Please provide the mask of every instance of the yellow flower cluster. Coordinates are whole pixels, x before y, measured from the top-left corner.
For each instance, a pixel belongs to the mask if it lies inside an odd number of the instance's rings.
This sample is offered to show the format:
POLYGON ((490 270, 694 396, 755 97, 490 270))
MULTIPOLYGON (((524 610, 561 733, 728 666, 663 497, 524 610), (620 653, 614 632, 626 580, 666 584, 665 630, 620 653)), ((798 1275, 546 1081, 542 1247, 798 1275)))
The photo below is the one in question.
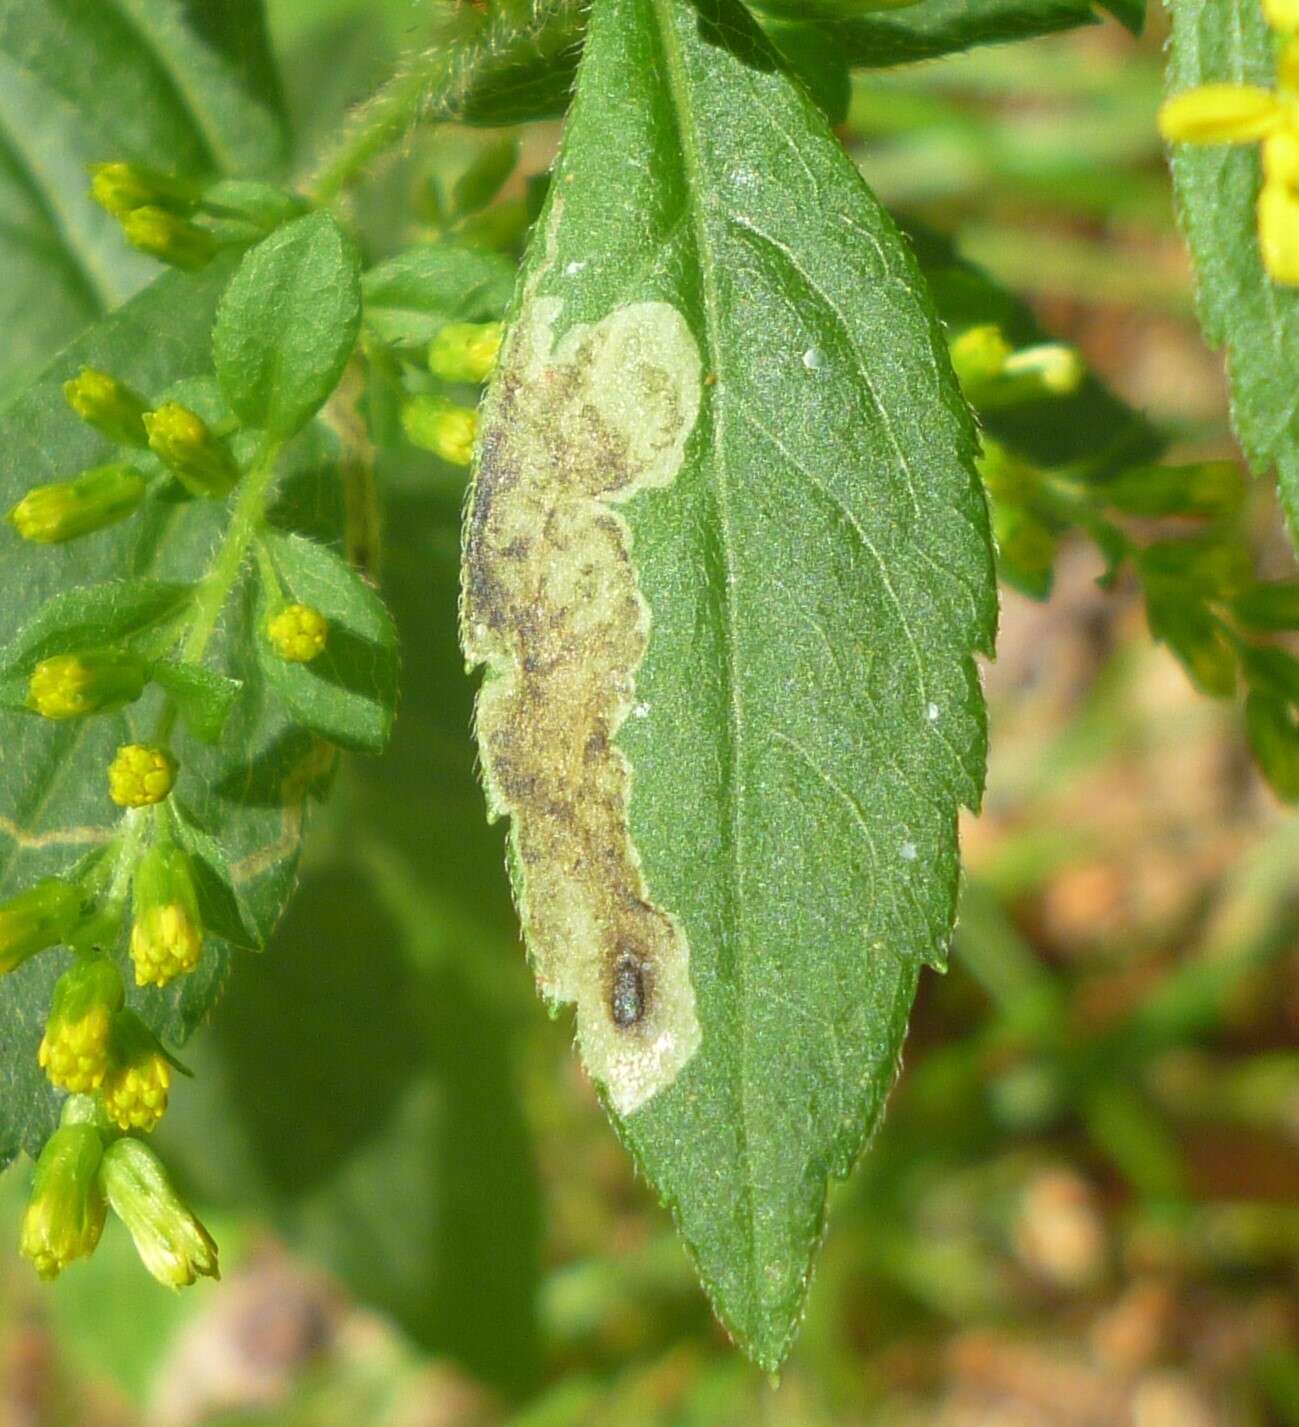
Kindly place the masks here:
POLYGON ((269 640, 277 653, 285 660, 304 663, 316 658, 323 650, 327 641, 328 627, 326 619, 317 609, 295 602, 283 608, 268 621, 266 632, 269 640))
POLYGON ((1160 131, 1169 142, 1220 144, 1262 142, 1263 183, 1256 206, 1259 243, 1264 267, 1276 283, 1299 286, 1299 0, 1262 0, 1265 19, 1283 39, 1277 65, 1275 90, 1251 84, 1213 83, 1193 88, 1166 101, 1159 113, 1160 131))
POLYGON ((113 802, 123 807, 142 807, 162 802, 171 791, 176 775, 176 762, 165 750, 147 745, 129 744, 120 746, 108 769, 109 792, 113 802))

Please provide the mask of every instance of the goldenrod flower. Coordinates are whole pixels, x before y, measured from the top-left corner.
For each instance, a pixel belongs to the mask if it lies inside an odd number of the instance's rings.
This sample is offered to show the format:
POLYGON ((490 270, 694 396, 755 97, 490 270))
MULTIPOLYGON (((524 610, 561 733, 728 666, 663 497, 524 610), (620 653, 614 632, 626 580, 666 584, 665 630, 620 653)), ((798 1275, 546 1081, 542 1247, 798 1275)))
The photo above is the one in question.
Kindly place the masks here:
POLYGON ((33 954, 63 941, 80 917, 83 897, 78 887, 57 878, 47 878, 0 904, 0 975, 11 971, 33 954))
POLYGON ((195 271, 207 265, 217 253, 218 244, 210 232, 185 218, 160 207, 148 206, 134 209, 120 218, 123 231, 129 243, 139 250, 167 264, 188 271, 195 271))
POLYGON ((168 402, 143 416, 150 447, 186 488, 196 495, 218 498, 227 495, 238 480, 239 470, 228 449, 197 413, 177 402, 168 402))
POLYGON ((122 979, 113 961, 102 955, 76 963, 56 981, 51 1009, 38 1053, 38 1062, 54 1086, 76 1093, 87 1093, 99 1087, 108 1067, 113 1019, 124 1003, 122 979))
POLYGON ((131 808, 161 803, 168 795, 174 784, 176 773, 176 761, 163 749, 147 745, 128 744, 120 746, 108 769, 109 792, 112 800, 120 806, 131 808))
POLYGON ((145 497, 146 481, 141 474, 126 463, 114 463, 88 470, 74 480, 52 483, 32 488, 8 513, 8 519, 22 538, 35 543, 59 543, 102 529, 127 517, 136 510, 145 497))
MULTIPOLYGON (((1167 141, 1206 144, 1227 144, 1262 141, 1263 182, 1256 208, 1260 252, 1264 268, 1276 283, 1299 286, 1299 37, 1286 39, 1277 61, 1275 90, 1249 84, 1213 83, 1200 86, 1168 99, 1159 110, 1159 128, 1167 141)), ((1272 28, 1291 38, 1299 28, 1299 0, 1263 0, 1264 17, 1272 28)))
POLYGON ((155 1038, 138 1016, 129 1010, 119 1012, 114 1021, 108 1066, 100 1086, 104 1106, 109 1119, 124 1130, 153 1130, 166 1112, 172 1070, 155 1038))
POLYGON ((322 652, 327 642, 328 624, 324 616, 315 608, 294 602, 282 608, 267 622, 266 635, 278 655, 284 659, 293 662, 309 662, 322 652))
POLYGON ((134 701, 142 694, 146 679, 146 668, 140 660, 111 651, 92 651, 53 656, 39 662, 31 673, 28 689, 28 706, 44 717, 57 720, 84 716, 112 709, 134 701))
POLYGON ((98 1243, 106 1217, 106 1204, 99 1177, 104 1146, 99 1131, 89 1124, 64 1124, 49 1138, 38 1160, 30 1198, 22 1224, 20 1246, 22 1254, 30 1260, 41 1279, 53 1279, 75 1259, 91 1254, 98 1243))
POLYGON ((133 923, 129 945, 138 985, 165 985, 178 975, 192 971, 199 961, 205 937, 196 891, 188 858, 181 849, 169 841, 158 843, 144 855, 132 881, 133 923))
POLYGON ((131 1136, 113 1142, 104 1153, 99 1177, 109 1204, 128 1229, 144 1265, 161 1284, 177 1289, 194 1283, 199 1275, 219 1278, 218 1248, 208 1231, 178 1195, 158 1158, 148 1146, 131 1136))
POLYGON ((501 322, 476 323, 458 322, 445 325, 432 340, 428 355, 428 366, 433 375, 450 382, 483 382, 490 376, 495 367, 502 342, 504 328, 501 322))
POLYGON ((147 446, 147 436, 142 419, 147 404, 133 390, 107 373, 91 367, 83 367, 77 377, 67 380, 63 386, 64 396, 72 410, 85 422, 118 444, 142 448, 147 446))
POLYGON ((432 452, 451 464, 465 466, 471 464, 478 427, 478 414, 476 410, 429 394, 420 394, 407 401, 401 411, 402 426, 408 440, 414 445, 432 452))

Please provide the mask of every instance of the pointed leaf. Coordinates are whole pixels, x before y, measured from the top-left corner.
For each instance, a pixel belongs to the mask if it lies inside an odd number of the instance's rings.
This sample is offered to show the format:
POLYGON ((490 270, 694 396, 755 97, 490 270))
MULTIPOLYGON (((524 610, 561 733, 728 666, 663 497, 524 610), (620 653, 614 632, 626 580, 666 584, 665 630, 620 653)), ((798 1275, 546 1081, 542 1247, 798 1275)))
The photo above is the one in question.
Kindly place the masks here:
POLYGON ((578 1046, 628 1145, 675 1214, 720 1314, 759 1364, 776 1367, 795 1331, 823 1218, 828 1176, 846 1174, 878 1118, 894 1073, 920 965, 945 958, 957 887, 956 809, 979 800, 985 725, 972 651, 991 645, 995 608, 986 514, 972 468, 974 438, 926 292, 904 241, 744 9, 732 0, 599 0, 551 196, 534 238, 500 371, 488 399, 466 536, 464 638, 470 662, 489 666, 477 709, 479 740, 492 810, 509 814, 516 890, 540 987, 551 1003, 576 1001, 578 1046))

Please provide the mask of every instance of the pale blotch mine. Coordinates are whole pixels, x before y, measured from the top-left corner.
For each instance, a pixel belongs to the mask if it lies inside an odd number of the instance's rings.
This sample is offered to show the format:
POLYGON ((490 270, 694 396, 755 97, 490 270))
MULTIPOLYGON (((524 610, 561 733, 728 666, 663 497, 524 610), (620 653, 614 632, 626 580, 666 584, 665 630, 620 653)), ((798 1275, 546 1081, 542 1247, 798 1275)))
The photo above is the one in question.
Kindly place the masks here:
POLYGON ((491 811, 510 815, 515 891, 539 988, 550 1003, 575 1003, 577 1039, 583 1062, 618 1114, 630 1114, 671 1083, 701 1043, 685 933, 677 918, 652 902, 628 823, 631 769, 613 740, 634 707, 635 677, 648 649, 651 612, 639 589, 628 524, 615 507, 643 490, 668 486, 679 472, 702 399, 698 346, 680 313, 666 302, 637 302, 618 308, 596 323, 575 326, 554 344, 561 301, 535 297, 535 278, 513 325, 484 416, 477 472, 468 515, 462 618, 466 658, 488 668, 477 704, 477 731, 491 811))

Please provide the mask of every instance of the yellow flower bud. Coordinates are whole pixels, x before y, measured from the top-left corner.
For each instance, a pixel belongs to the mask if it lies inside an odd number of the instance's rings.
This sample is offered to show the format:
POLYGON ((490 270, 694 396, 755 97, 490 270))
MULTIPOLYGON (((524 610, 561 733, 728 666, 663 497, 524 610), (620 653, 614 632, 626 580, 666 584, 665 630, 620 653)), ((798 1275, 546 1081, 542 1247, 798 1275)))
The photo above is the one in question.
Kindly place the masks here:
POLYGON ((1299 285, 1299 190, 1287 185, 1269 182, 1264 185, 1259 195, 1257 213, 1260 248, 1264 267, 1275 282, 1287 285, 1299 285))
POLYGON ((146 1268, 162 1284, 176 1289, 193 1284, 199 1275, 219 1278, 218 1249, 210 1234, 177 1193, 160 1161, 149 1147, 137 1139, 127 1137, 113 1142, 104 1153, 100 1177, 108 1203, 126 1226, 146 1268))
POLYGON ((962 332, 951 342, 949 350, 954 370, 963 387, 989 381, 1001 375, 1012 349, 999 327, 991 323, 971 327, 962 332))
POLYGON ((104 1107, 109 1119, 123 1130, 152 1131, 165 1114, 171 1080, 171 1067, 152 1034, 138 1016, 128 1010, 119 1012, 114 1021, 108 1065, 100 1086, 104 1107))
POLYGON ((1249 142, 1266 136, 1284 121, 1284 108, 1272 91, 1256 86, 1225 83, 1214 83, 1192 89, 1168 99, 1159 110, 1158 121, 1161 134, 1169 141, 1207 144, 1249 142))
POLYGON ((177 402, 168 402, 143 416, 150 447, 186 488, 196 495, 218 498, 227 495, 238 480, 239 470, 228 449, 197 413, 177 402))
POLYGON ((197 191, 191 183, 140 165, 125 162, 91 164, 91 193, 94 200, 115 217, 123 219, 136 210, 153 206, 175 213, 192 212, 197 203, 197 191))
POLYGON ((1009 379, 1029 379, 1040 386, 1043 393, 1055 396, 1071 395, 1079 388, 1086 376, 1086 366, 1076 348, 1063 343, 1047 343, 1017 350, 1006 360, 1003 374, 1009 379))
POLYGON ((165 985, 180 974, 191 972, 200 960, 204 936, 198 899, 188 859, 181 849, 169 841, 156 844, 141 861, 133 880, 133 920, 130 949, 138 985, 165 985))
POLYGON ((64 941, 80 918, 83 897, 78 887, 56 878, 47 878, 0 904, 0 975, 11 971, 33 954, 64 941))
POLYGON ((53 1279, 75 1259, 91 1254, 98 1243, 106 1217, 106 1205, 99 1178, 104 1146, 99 1131, 89 1124, 64 1124, 49 1138, 38 1160, 31 1195, 23 1220, 20 1245, 22 1254, 30 1260, 41 1279, 53 1279))
POLYGON ((501 322, 475 323, 458 322, 445 325, 432 340, 428 355, 428 366, 433 375, 450 382, 483 382, 490 376, 495 367, 502 342, 504 328, 501 322))
POLYGON ((93 651, 80 654, 58 655, 39 661, 29 680, 28 703, 33 710, 50 719, 63 719, 84 716, 112 709, 134 701, 142 693, 146 680, 146 670, 142 662, 129 656, 108 651, 93 651))
POLYGON ((103 955, 76 963, 57 980, 52 1005, 38 1053, 38 1062, 54 1086, 82 1095, 98 1088, 108 1067, 110 1040, 114 1017, 123 1005, 124 995, 121 976, 113 962, 103 955))
POLYGON ((478 414, 475 409, 458 405, 445 399, 427 394, 420 394, 403 405, 401 416, 403 429, 410 443, 434 453, 451 464, 465 466, 471 464, 478 427, 478 414))
POLYGON ((328 623, 319 611, 302 604, 294 603, 283 608, 268 621, 266 628, 267 637, 277 653, 284 659, 293 662, 308 662, 317 657, 324 649, 328 633, 328 623))
POLYGON ((1270 27, 1285 35, 1299 30, 1299 0, 1262 0, 1262 6, 1265 19, 1270 27))
POLYGON ((175 782, 176 762, 165 750, 147 745, 129 744, 120 746, 108 770, 109 793, 113 802, 123 807, 140 807, 159 803, 167 797, 175 782))
POLYGON ((78 376, 64 383, 63 392, 68 404, 81 419, 116 443, 142 448, 147 446, 147 436, 142 419, 147 404, 134 391, 107 373, 91 367, 83 367, 78 376))
POLYGON ((186 219, 159 207, 149 206, 134 209, 121 218, 123 231, 129 243, 139 250, 171 266, 190 271, 201 269, 209 263, 217 252, 218 243, 211 233, 186 219))
POLYGON ((1293 101, 1299 90, 1299 37, 1291 37, 1282 47, 1277 59, 1276 74, 1278 88, 1292 101, 1291 112, 1293 124, 1293 101))
POLYGON ((7 517, 22 539, 38 543, 59 543, 102 529, 127 517, 137 509, 146 495, 146 480, 140 473, 125 463, 114 463, 88 470, 74 480, 47 484, 33 488, 11 509, 7 517))

